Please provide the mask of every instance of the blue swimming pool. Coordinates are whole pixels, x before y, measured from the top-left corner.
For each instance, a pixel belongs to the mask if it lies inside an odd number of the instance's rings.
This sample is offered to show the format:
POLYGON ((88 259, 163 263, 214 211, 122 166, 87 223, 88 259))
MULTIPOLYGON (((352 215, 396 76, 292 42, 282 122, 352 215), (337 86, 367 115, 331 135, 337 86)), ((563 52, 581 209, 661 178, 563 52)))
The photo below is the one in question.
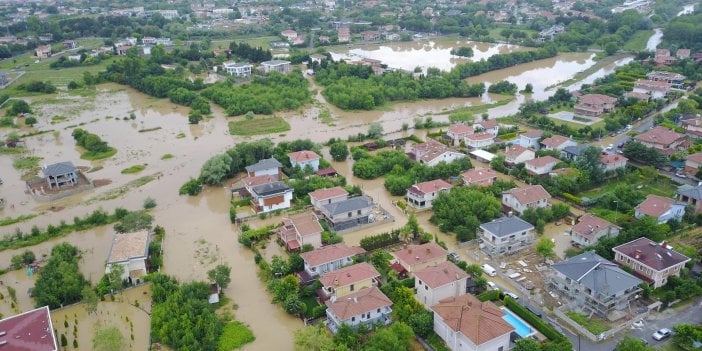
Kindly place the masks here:
POLYGON ((515 315, 508 309, 502 306, 501 309, 505 314, 502 318, 511 325, 515 328, 515 332, 522 338, 530 336, 534 333, 531 327, 525 322, 515 315))

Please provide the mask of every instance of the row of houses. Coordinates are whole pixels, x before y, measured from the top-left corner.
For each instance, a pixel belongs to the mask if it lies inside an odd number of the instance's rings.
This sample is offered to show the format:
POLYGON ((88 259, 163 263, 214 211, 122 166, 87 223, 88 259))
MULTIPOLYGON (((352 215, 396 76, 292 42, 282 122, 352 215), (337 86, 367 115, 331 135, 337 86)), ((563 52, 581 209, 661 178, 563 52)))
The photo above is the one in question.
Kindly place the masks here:
MULTIPOLYGON (((231 61, 227 61, 222 64, 223 71, 232 76, 239 77, 250 77, 254 68, 254 64, 231 61)), ((290 61, 282 60, 271 60, 267 61, 264 61, 260 63, 261 70, 266 74, 274 71, 282 74, 286 74, 292 72, 292 66, 290 61)))

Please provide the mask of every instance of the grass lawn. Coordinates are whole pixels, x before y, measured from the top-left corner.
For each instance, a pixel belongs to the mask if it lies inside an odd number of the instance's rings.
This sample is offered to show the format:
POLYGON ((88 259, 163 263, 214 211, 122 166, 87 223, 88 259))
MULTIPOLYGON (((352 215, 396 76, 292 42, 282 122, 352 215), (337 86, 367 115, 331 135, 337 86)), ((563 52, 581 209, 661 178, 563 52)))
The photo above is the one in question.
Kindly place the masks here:
POLYGON ((26 221, 35 217, 39 215, 36 214, 33 214, 29 215, 21 215, 15 218, 9 217, 1 219, 0 220, 0 226, 6 226, 14 224, 21 222, 26 221))
POLYGON ((645 49, 647 42, 649 38, 654 32, 653 30, 640 30, 635 32, 633 36, 624 44, 623 49, 629 51, 640 51, 645 49))
POLYGON ((652 180, 644 177, 635 172, 622 178, 606 182, 603 186, 579 193, 578 195, 582 197, 595 198, 613 190, 617 185, 626 185, 633 189, 638 190, 642 192, 646 195, 651 194, 667 197, 671 197, 675 194, 677 187, 670 179, 656 179, 652 180), (637 189, 639 186, 642 188, 637 189))
POLYGON ((587 318, 586 316, 573 311, 570 311, 565 314, 577 323, 584 327, 593 334, 598 335, 610 329, 602 321, 595 319, 591 318, 587 318))
POLYGON ((223 329, 219 340, 218 351, 228 351, 240 348, 247 343, 253 342, 256 338, 250 328, 246 325, 237 321, 233 321, 226 324, 223 329))
POLYGON ((39 168, 39 162, 42 158, 43 157, 31 156, 25 156, 27 157, 22 157, 18 158, 13 161, 13 167, 20 170, 30 170, 34 168, 39 168))
POLYGON ((456 114, 458 113, 465 114, 465 113, 477 115, 478 114, 486 113, 489 109, 505 105, 506 105, 516 98, 513 96, 506 97, 508 98, 501 99, 496 102, 487 104, 483 104, 471 106, 461 107, 451 110, 438 112, 434 114, 443 114, 447 113, 452 114, 456 114))
POLYGON ((94 161, 97 160, 105 159, 113 156, 117 153, 117 149, 110 147, 108 147, 108 151, 96 153, 94 152, 86 152, 82 154, 81 155, 81 159, 94 161))
POLYGON ((147 165, 136 165, 129 167, 122 170, 121 173, 124 174, 133 174, 138 173, 144 170, 146 166, 147 165))
POLYGON ((272 116, 274 117, 258 118, 250 120, 245 119, 243 120, 229 122, 229 132, 233 135, 248 136, 264 134, 269 134, 285 132, 290 130, 290 126, 289 123, 279 116, 272 116))

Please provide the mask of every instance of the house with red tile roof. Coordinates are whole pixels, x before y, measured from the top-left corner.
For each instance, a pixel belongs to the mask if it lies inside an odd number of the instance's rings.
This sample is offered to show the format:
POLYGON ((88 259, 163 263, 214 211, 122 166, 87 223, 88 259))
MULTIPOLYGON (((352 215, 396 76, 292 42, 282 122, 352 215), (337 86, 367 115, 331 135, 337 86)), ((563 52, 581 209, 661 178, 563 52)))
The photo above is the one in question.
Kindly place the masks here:
POLYGON ((672 72, 666 71, 653 71, 647 74, 647 79, 655 81, 663 81, 671 84, 675 86, 681 86, 684 82, 686 78, 684 75, 672 72))
POLYGON ((481 168, 471 169, 461 174, 465 186, 491 186, 497 177, 497 173, 492 169, 481 168))
POLYGON ((298 33, 295 30, 289 29, 281 31, 281 35, 289 41, 292 41, 298 37, 298 33))
POLYGON ((338 270, 325 273, 319 280, 322 286, 318 295, 322 300, 337 299, 363 289, 379 285, 381 274, 371 265, 365 262, 361 262, 353 265, 347 266, 338 270))
POLYGON ((409 156, 419 163, 425 164, 430 167, 432 167, 442 162, 450 163, 450 162, 467 157, 467 155, 454 150, 441 143, 438 142, 430 138, 426 143, 414 144, 410 147, 409 156))
POLYGON ((326 301, 327 326, 334 334, 343 323, 356 329, 361 325, 371 325, 376 324, 387 325, 391 323, 392 301, 380 291, 376 286, 363 289, 337 299, 326 301))
POLYGON ((617 236, 621 228, 603 219, 590 214, 585 214, 580 217, 577 224, 571 228, 571 242, 576 245, 585 246, 591 245, 598 242, 602 238, 607 238, 617 236))
POLYGON ((308 165, 313 171, 317 171, 319 168, 319 163, 321 158, 318 154, 313 151, 309 150, 303 150, 301 151, 293 152, 288 154, 289 159, 292 167, 298 166, 304 170, 308 165))
POLYGON ((662 126, 656 126, 648 131, 635 136, 635 140, 648 147, 654 148, 656 149, 665 155, 670 155, 676 151, 685 141, 685 136, 662 126))
MULTIPOLYGON (((323 246, 312 251, 306 252, 300 254, 304 262, 304 270, 302 273, 306 274, 308 278, 315 278, 328 272, 336 270, 353 263, 353 257, 359 254, 365 253, 364 249, 360 247, 349 247, 343 244, 334 244, 332 245, 323 246)), ((304 282, 308 280, 301 276, 301 280, 304 282)))
POLYGON ((488 147, 495 143, 495 137, 493 134, 486 132, 482 132, 478 133, 467 135, 464 139, 465 146, 474 149, 480 149, 488 147))
POLYGON ((474 129, 470 126, 462 123, 454 124, 448 127, 446 136, 452 141, 452 145, 456 146, 460 145, 460 142, 464 140, 465 137, 469 135, 474 133, 474 129))
POLYGON ((380 33, 377 31, 364 31, 360 33, 361 39, 364 41, 372 41, 379 40, 380 38, 380 33))
POLYGON ((651 80, 637 79, 634 85, 633 92, 638 93, 647 94, 652 99, 662 99, 666 97, 666 95, 670 93, 672 89, 672 84, 665 81, 655 81, 651 80))
POLYGON ((429 242, 421 245, 415 245, 411 244, 401 250, 393 253, 393 255, 406 272, 412 274, 420 270, 429 266, 436 265, 447 260, 448 253, 444 248, 433 242, 429 242))
POLYGON ((616 171, 616 170, 625 168, 629 159, 622 155, 616 154, 607 154, 601 156, 601 164, 604 171, 607 172, 616 171))
POLYGON ((431 208, 433 200, 441 193, 450 191, 453 186, 444 180, 439 179, 430 181, 418 183, 411 186, 406 193, 408 204, 413 207, 419 209, 431 208))
POLYGON ((699 153, 692 154, 687 156, 685 163, 685 172, 689 174, 694 176, 702 165, 702 152, 697 152, 699 153))
POLYGON ((606 95, 598 94, 585 94, 579 98, 578 103, 574 107, 575 114, 586 116, 595 117, 602 115, 603 113, 607 113, 613 111, 618 99, 606 95))
POLYGON ((451 350, 466 350, 470 351, 489 350, 510 350, 510 335, 516 329, 504 319, 505 313, 490 301, 482 302, 471 294, 467 294, 456 297, 452 297, 442 300, 437 305, 430 307, 434 314, 434 330, 451 350))
POLYGON ((681 49, 683 48, 676 50, 676 57, 680 59, 684 59, 689 58, 691 54, 691 50, 689 49, 681 49))
POLYGON ((346 43, 351 41, 351 33, 350 28, 346 27, 343 27, 338 29, 337 34, 337 41, 340 43, 346 43))
POLYGON ((665 241, 659 244, 645 237, 642 237, 618 246, 612 249, 615 254, 615 262, 623 266, 629 267, 637 276, 643 279, 655 289, 666 285, 668 278, 672 276, 679 276, 682 269, 690 258, 677 252, 669 245, 665 241))
POLYGON ((681 220, 685 212, 685 204, 677 202, 673 199, 650 194, 646 198, 646 199, 635 208, 635 217, 640 218, 644 216, 650 216, 656 218, 659 223, 664 223, 672 219, 679 221, 681 220))
POLYGON ((0 320, 0 348, 4 350, 23 351, 59 351, 48 305, 12 316, 0 320))
POLYGON ((534 209, 547 207, 549 203, 548 201, 551 197, 549 193, 540 185, 532 185, 519 188, 515 188, 502 193, 502 201, 503 207, 521 214, 528 208, 532 208, 534 209))
POLYGON ((309 213, 302 213, 289 216, 283 219, 283 225, 277 229, 277 233, 279 238, 284 244, 288 251, 296 251, 301 249, 305 245, 312 245, 315 249, 322 246, 321 234, 323 230, 319 222, 318 216, 311 212, 309 213))
POLYGON ((544 150, 553 150, 562 151, 566 147, 571 146, 575 146, 578 144, 569 138, 559 135, 554 135, 541 141, 541 146, 542 144, 544 150))
POLYGON ((702 138, 702 118, 692 118, 690 119, 685 119, 681 121, 681 126, 686 130, 686 134, 694 138, 702 138))
MULTIPOLYGON (((531 160, 535 158, 535 152, 532 150, 527 148, 522 145, 513 144, 506 147, 505 154, 505 161, 508 165, 513 166, 531 160)), ((538 140, 537 143, 538 146, 538 140)))
POLYGON ((549 173, 560 160, 554 157, 548 155, 546 156, 540 157, 526 161, 525 163, 525 167, 530 174, 535 175, 544 175, 549 173))
POLYGON ((473 129, 478 132, 490 133, 493 137, 496 137, 499 131, 499 127, 496 119, 490 119, 486 120, 475 121, 473 124, 473 129))
POLYGON ((649 101, 650 101, 651 96, 646 93, 635 92, 631 91, 633 92, 628 92, 623 95, 627 98, 634 99, 635 99, 648 102, 649 101))
POLYGON ((343 188, 339 186, 331 188, 318 189, 309 193, 311 203, 316 210, 321 210, 322 206, 325 205, 342 201, 348 199, 349 193, 343 188))
POLYGON ((428 308, 435 305, 441 300, 451 297, 457 297, 466 294, 466 289, 468 274, 462 269, 458 267, 451 261, 445 261, 438 264, 426 267, 415 272, 415 277, 416 299, 428 308))

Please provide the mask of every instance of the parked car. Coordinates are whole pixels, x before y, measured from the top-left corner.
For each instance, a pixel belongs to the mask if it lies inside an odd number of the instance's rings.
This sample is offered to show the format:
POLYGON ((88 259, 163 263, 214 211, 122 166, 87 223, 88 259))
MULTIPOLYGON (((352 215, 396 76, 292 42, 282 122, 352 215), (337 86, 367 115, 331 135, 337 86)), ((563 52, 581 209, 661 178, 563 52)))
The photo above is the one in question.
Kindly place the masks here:
POLYGON ((448 254, 449 259, 453 261, 454 262, 458 262, 460 259, 460 255, 455 252, 452 252, 448 254))
POLYGON ((612 150, 613 148, 613 144, 609 144, 606 148, 606 150, 612 150))
POLYGON ((653 333, 652 338, 655 340, 660 341, 669 337, 672 335, 672 331, 670 329, 666 328, 662 328, 653 333))
POLYGON ((639 339, 643 344, 647 346, 648 345, 648 341, 644 338, 639 338, 639 339))
POLYGON ((499 290, 499 289, 495 283, 490 281, 489 282, 488 280, 487 285, 490 290, 499 290))
POLYGON ((519 296, 511 292, 505 292, 504 295, 508 296, 515 300, 518 300, 519 298, 519 296))
POLYGON ((678 172, 676 173, 675 174, 676 177, 684 179, 688 177, 683 173, 679 172, 678 172))

